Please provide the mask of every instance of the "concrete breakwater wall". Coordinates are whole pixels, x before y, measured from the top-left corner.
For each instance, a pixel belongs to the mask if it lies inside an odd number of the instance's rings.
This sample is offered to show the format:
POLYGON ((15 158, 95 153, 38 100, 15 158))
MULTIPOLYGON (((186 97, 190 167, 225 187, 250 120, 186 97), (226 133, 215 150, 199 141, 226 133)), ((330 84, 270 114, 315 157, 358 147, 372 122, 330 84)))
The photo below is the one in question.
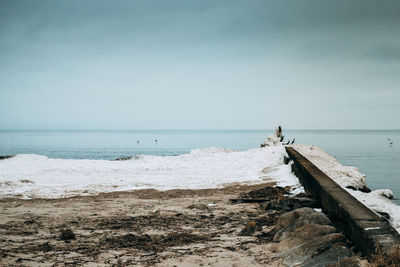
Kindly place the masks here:
POLYGON ((291 147, 285 147, 290 159, 295 163, 292 165, 293 171, 299 179, 306 191, 319 201, 323 210, 336 225, 340 229, 345 233, 360 250, 366 256, 376 252, 379 248, 383 253, 389 253, 396 244, 400 244, 400 235, 389 223, 380 217, 360 202, 340 186, 301 154, 291 147))

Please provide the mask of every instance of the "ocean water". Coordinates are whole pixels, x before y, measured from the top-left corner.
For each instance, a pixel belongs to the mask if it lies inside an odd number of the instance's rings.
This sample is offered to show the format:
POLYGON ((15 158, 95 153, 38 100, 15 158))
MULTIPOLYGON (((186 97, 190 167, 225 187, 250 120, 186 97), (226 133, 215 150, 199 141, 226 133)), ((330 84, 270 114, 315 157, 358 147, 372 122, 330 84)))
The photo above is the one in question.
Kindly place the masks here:
MULTIPOLYGON (((212 147, 220 147, 243 151, 257 146, 274 130, 0 130, 0 155, 33 154, 43 155, 51 158, 74 159, 111 159, 142 154, 163 156, 189 153, 192 149, 212 147)), ((284 130, 285 139, 291 139, 295 138, 295 142, 315 145, 320 147, 340 161, 344 165, 356 166, 360 172, 366 174, 368 186, 372 189, 389 188, 394 192, 396 198, 400 198, 400 130, 284 130), (388 144, 387 137, 393 141, 393 145, 388 144)), ((394 200, 399 204, 399 200, 394 200)))

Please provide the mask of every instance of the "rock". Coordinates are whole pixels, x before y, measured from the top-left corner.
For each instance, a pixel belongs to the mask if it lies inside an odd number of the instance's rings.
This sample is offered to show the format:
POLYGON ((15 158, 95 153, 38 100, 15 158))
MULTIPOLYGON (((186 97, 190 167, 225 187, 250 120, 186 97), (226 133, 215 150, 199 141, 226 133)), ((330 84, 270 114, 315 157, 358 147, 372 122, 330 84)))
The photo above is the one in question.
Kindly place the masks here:
POLYGON ((335 243, 345 242, 345 238, 342 234, 338 233, 330 234, 312 239, 307 242, 295 247, 284 251, 278 254, 279 257, 283 258, 283 264, 290 267, 299 265, 304 263, 310 260, 315 256, 326 250, 331 248, 335 243))
POLYGON ((282 215, 281 216, 278 221, 276 225, 276 229, 278 230, 291 224, 295 222, 299 217, 310 214, 315 212, 312 208, 306 207, 304 208, 302 208, 294 210, 290 212, 288 212, 282 215))
MULTIPOLYGON (((346 258, 351 257, 353 256, 353 252, 348 248, 344 246, 337 246, 329 249, 314 257, 303 265, 301 266, 304 267, 324 267, 329 264, 334 264, 336 267, 336 263, 346 258)), ((353 261, 351 264, 345 265, 343 266, 359 266, 357 265, 353 265, 354 263, 353 261)), ((356 263, 358 263, 357 260, 356 263)))
POLYGON ((247 223, 246 227, 244 229, 243 228, 239 234, 239 236, 249 236, 253 235, 257 228, 257 223, 253 221, 248 223, 247 223))
POLYGON ((365 185, 364 187, 363 185, 363 187, 358 190, 365 193, 367 193, 371 192, 371 189, 365 185))
POLYGON ((325 214, 317 212, 310 208, 299 209, 294 211, 283 214, 278 221, 277 225, 275 229, 279 229, 273 239, 276 242, 280 241, 290 234, 297 228, 301 226, 306 224, 323 225, 333 225, 329 219, 325 214), (305 215, 295 218, 299 214, 305 214, 305 215), (283 228, 279 228, 284 225, 286 225, 283 228), (312 212, 308 214, 308 212, 312 212))
POLYGON ((311 224, 328 225, 332 225, 331 221, 329 219, 325 214, 318 212, 314 211, 313 213, 303 216, 296 221, 295 224, 296 227, 306 224, 311 224))
POLYGON ((75 235, 71 229, 62 229, 60 235, 60 239, 66 241, 75 239, 75 235))
POLYGON ((286 165, 290 162, 290 158, 288 156, 284 156, 284 164, 286 165))
POLYGON ((0 156, 0 160, 8 159, 14 157, 14 155, 3 155, 5 156, 0 156))
POLYGON ((286 235, 282 235, 283 238, 281 240, 278 247, 278 251, 282 251, 286 249, 289 249, 293 247, 298 246, 311 240, 319 237, 323 237, 325 235, 333 233, 336 231, 336 228, 328 225, 309 224, 305 224, 296 228, 290 233, 286 235))
POLYGON ((346 257, 332 264, 327 263, 326 267, 367 267, 371 266, 366 259, 363 260, 360 258, 356 256, 351 256, 353 257, 346 257))
POLYGON ((357 188, 353 187, 355 186, 350 185, 348 186, 346 186, 346 188, 356 191, 357 191, 357 188))

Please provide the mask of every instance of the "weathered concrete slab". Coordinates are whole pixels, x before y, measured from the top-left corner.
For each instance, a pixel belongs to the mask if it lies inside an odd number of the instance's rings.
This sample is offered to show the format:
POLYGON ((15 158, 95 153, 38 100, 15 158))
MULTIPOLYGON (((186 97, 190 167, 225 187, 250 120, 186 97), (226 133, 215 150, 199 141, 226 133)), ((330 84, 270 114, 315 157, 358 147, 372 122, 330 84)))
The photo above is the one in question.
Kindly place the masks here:
POLYGON ((360 250, 363 254, 367 256, 377 251, 378 247, 384 253, 389 253, 396 244, 400 244, 400 235, 389 223, 380 217, 342 188, 334 181, 311 162, 293 148, 291 147, 285 147, 290 158, 294 163, 292 166, 294 172, 297 176, 307 192, 311 193, 313 197, 320 201, 323 210, 337 227, 346 233, 346 234, 360 250))

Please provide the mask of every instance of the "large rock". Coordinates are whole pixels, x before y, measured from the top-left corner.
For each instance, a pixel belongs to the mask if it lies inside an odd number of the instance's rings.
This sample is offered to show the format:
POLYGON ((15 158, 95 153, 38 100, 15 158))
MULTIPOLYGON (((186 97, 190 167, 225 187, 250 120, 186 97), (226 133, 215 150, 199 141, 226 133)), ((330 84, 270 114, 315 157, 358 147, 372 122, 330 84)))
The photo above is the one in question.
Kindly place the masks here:
POLYGON ((348 248, 344 246, 335 246, 331 248, 314 257, 303 265, 301 266, 304 267, 324 267, 328 265, 329 264, 335 264, 339 261, 345 258, 351 257, 354 255, 352 251, 348 248))
MULTIPOLYGON (((320 225, 331 226, 332 224, 328 217, 324 213, 316 212, 310 208, 303 208, 282 215, 278 221, 276 229, 285 225, 284 227, 279 230, 274 237, 273 241, 278 242, 284 239, 288 236, 294 231, 298 228, 304 225, 310 224, 315 225, 320 225), (300 214, 300 217, 294 218, 300 214), (307 213, 311 211, 309 210, 313 211, 311 213, 307 213), (301 212, 295 212, 300 211, 301 212)), ((336 230, 332 227, 334 232, 336 230)))
POLYGON ((337 262, 338 259, 352 256, 351 250, 345 246, 345 237, 340 233, 335 233, 336 229, 332 224, 328 217, 324 213, 317 212, 310 208, 301 208, 296 210, 283 214, 275 227, 276 233, 273 240, 280 243, 275 248, 277 252, 281 252, 277 255, 283 259, 282 263, 286 266, 296 266, 305 264, 309 267, 318 266, 324 266, 327 264, 337 262))
POLYGON ((335 243, 345 243, 345 238, 342 234, 338 233, 334 233, 312 239, 300 245, 284 251, 278 254, 279 257, 283 258, 283 264, 290 267, 299 265, 305 263, 313 258, 313 256, 320 254, 320 252, 330 249, 335 243))
POLYGON ((296 228, 290 233, 285 236, 280 242, 277 248, 278 251, 282 251, 286 249, 289 249, 293 247, 298 246, 313 239, 322 237, 328 234, 334 233, 336 230, 336 228, 328 225, 309 224, 305 224, 296 228))
POLYGON ((315 212, 312 208, 306 207, 298 209, 297 209, 290 212, 284 213, 279 219, 276 225, 275 229, 278 230, 287 226, 294 223, 297 219, 305 215, 307 215, 315 212))

